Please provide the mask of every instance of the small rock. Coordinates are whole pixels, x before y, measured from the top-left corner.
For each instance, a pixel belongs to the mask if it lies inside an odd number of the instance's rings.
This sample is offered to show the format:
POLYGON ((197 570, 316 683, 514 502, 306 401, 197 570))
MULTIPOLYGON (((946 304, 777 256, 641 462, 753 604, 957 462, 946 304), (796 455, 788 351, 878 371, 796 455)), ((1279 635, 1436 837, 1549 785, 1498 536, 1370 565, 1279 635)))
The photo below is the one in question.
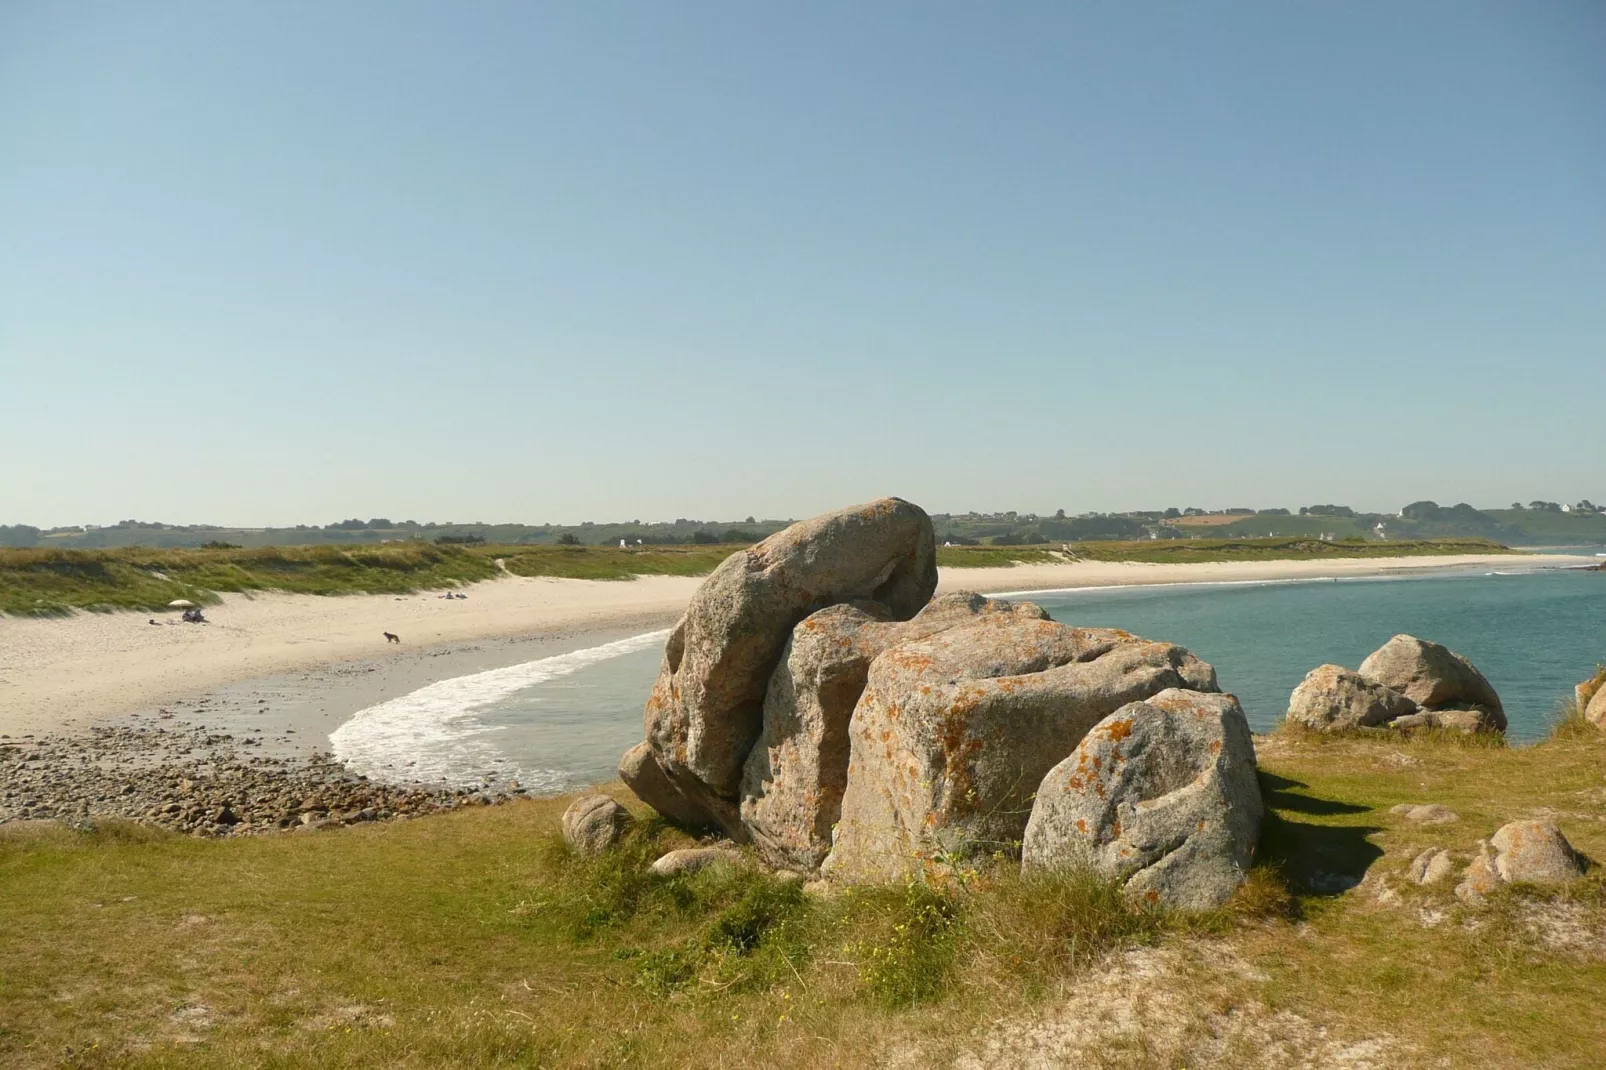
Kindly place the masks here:
POLYGON ((1473 860, 1464 872, 1463 881, 1456 887, 1456 896, 1473 905, 1481 904, 1485 896, 1503 883, 1524 883, 1553 886, 1566 883, 1584 874, 1584 862, 1553 822, 1541 820, 1529 820, 1509 823, 1501 827, 1489 841, 1480 841, 1473 860))
POLYGON ((1432 884, 1448 876, 1453 868, 1453 860, 1448 851, 1442 848, 1429 848, 1417 856, 1413 861, 1409 870, 1410 879, 1420 885, 1432 884))
POLYGON ((1456 822, 1460 815, 1439 804, 1401 804, 1391 808, 1390 812, 1404 817, 1411 822, 1419 824, 1440 824, 1456 822))
POLYGON ((608 796, 599 794, 580 797, 571 804, 562 816, 561 825, 565 841, 578 853, 588 855, 600 853, 616 843, 632 823, 633 819, 627 810, 616 801, 608 796))
POLYGON ((1495 890, 1502 882, 1495 865, 1494 851, 1488 841, 1479 841, 1473 859, 1463 872, 1463 879, 1456 887, 1454 893, 1462 901, 1474 906, 1483 904, 1486 895, 1495 890))
POLYGON ((741 857, 733 845, 682 849, 669 852, 654 862, 649 869, 658 876, 671 876, 684 873, 692 873, 719 862, 733 863, 741 857))
POLYGON ((1553 822, 1540 820, 1511 822, 1497 830, 1490 842, 1496 852, 1495 867, 1504 881, 1549 885, 1563 884, 1582 875, 1584 868, 1577 853, 1553 822))

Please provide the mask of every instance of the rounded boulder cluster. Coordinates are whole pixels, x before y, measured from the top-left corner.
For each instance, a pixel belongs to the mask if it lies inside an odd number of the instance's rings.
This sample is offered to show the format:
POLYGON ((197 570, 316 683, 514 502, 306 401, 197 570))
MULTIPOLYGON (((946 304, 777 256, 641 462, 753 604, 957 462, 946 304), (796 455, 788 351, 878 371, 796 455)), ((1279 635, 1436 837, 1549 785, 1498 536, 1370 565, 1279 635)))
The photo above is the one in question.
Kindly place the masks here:
MULTIPOLYGON (((1263 811, 1247 722, 1235 698, 1220 694, 1213 668, 1182 647, 1112 629, 1068 627, 1034 604, 956 592, 936 598, 935 540, 929 516, 907 500, 885 498, 801 522, 724 561, 699 588, 670 637, 644 716, 647 737, 620 761, 619 776, 641 800, 680 826, 717 830, 776 870, 838 881, 879 882, 950 873, 978 858, 1018 852, 1027 839, 1030 867, 1094 866, 1136 897, 1184 908, 1214 907, 1234 892, 1252 859, 1263 811), (1078 753, 1104 770, 1091 781, 1063 771, 1078 753)), ((664 866, 682 873, 688 864, 665 857, 664 866)))

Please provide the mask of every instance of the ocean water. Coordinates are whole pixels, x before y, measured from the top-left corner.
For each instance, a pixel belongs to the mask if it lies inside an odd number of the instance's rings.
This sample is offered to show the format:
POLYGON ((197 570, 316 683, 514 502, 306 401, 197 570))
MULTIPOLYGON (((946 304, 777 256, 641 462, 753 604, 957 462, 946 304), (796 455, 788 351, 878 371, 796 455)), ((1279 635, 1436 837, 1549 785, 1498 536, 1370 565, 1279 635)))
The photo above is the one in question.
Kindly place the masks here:
MULTIPOLYGON (((1449 572, 1398 578, 1142 587, 1042 593, 1029 596, 1066 624, 1115 627, 1185 645, 1216 667, 1221 687, 1238 695, 1254 728, 1267 731, 1281 721, 1290 692, 1311 668, 1328 661, 1352 668, 1395 633, 1406 632, 1443 643, 1473 660, 1500 693, 1510 721, 1509 737, 1518 742, 1542 737, 1557 706, 1606 654, 1606 575, 1556 570, 1503 573, 1449 572)), ((619 755, 642 738, 642 706, 658 668, 665 632, 656 632, 589 649, 443 681, 359 713, 331 735, 334 752, 356 771, 379 778, 471 784, 515 779, 534 792, 559 792, 612 778, 619 755)))
POLYGON ((1606 575, 1556 570, 1506 574, 1454 573, 1383 579, 1362 578, 1262 585, 1134 588, 1034 596, 1058 620, 1079 625, 1120 627, 1147 637, 1180 643, 1216 667, 1221 688, 1237 695, 1256 731, 1270 730, 1283 718, 1291 691, 1311 668, 1329 661, 1352 669, 1394 634, 1407 633, 1443 644, 1469 658, 1499 692, 1509 720, 1508 737, 1518 742, 1543 736, 1559 702, 1606 657, 1606 575))

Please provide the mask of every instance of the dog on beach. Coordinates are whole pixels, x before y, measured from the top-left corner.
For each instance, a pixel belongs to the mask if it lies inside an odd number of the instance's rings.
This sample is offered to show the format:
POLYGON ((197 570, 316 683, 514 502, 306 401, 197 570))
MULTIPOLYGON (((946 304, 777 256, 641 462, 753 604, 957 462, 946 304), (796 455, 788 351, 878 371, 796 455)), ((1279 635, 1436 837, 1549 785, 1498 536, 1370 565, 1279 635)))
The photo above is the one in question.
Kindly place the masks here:
POLYGON ((393 633, 387 631, 382 633, 387 643, 400 643, 399 636, 393 633))

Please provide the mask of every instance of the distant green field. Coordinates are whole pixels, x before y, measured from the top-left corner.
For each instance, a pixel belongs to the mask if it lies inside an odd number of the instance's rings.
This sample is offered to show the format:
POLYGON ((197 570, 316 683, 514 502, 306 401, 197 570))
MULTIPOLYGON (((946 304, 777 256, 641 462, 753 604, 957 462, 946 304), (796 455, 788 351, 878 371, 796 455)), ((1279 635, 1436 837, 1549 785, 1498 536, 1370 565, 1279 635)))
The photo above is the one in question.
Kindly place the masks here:
POLYGON ((1492 540, 1468 538, 1385 541, 1321 541, 1316 538, 1221 538, 1072 544, 1072 552, 1079 557, 1091 560, 1172 563, 1216 561, 1354 558, 1381 558, 1401 556, 1441 556, 1518 552, 1492 540))
POLYGON ((1606 544, 1606 514, 1569 513, 1529 510, 1483 510, 1491 517, 1501 523, 1517 526, 1532 543, 1553 545, 1606 544))
POLYGON ((743 547, 738 545, 719 545, 661 546, 630 548, 579 545, 575 546, 502 546, 476 547, 469 551, 481 557, 502 559, 508 572, 518 575, 603 580, 628 580, 640 575, 702 575, 710 572, 727 557, 743 547))
POLYGON ((1467 539, 1325 542, 1312 538, 1203 538, 1199 539, 1080 542, 1068 544, 1070 552, 1033 547, 946 547, 938 550, 939 565, 946 567, 984 567, 1079 560, 1164 563, 1430 556, 1519 552, 1489 540, 1467 539))
MULTIPOLYGON (((1301 536, 1315 537, 1328 533, 1340 539, 1351 537, 1364 537, 1370 534, 1370 525, 1355 518, 1324 515, 1306 516, 1257 515, 1245 517, 1232 523, 1206 529, 1199 529, 1199 533, 1222 538, 1257 536, 1288 537, 1301 536)), ((1179 527, 1181 531, 1190 532, 1195 529, 1179 527)))

